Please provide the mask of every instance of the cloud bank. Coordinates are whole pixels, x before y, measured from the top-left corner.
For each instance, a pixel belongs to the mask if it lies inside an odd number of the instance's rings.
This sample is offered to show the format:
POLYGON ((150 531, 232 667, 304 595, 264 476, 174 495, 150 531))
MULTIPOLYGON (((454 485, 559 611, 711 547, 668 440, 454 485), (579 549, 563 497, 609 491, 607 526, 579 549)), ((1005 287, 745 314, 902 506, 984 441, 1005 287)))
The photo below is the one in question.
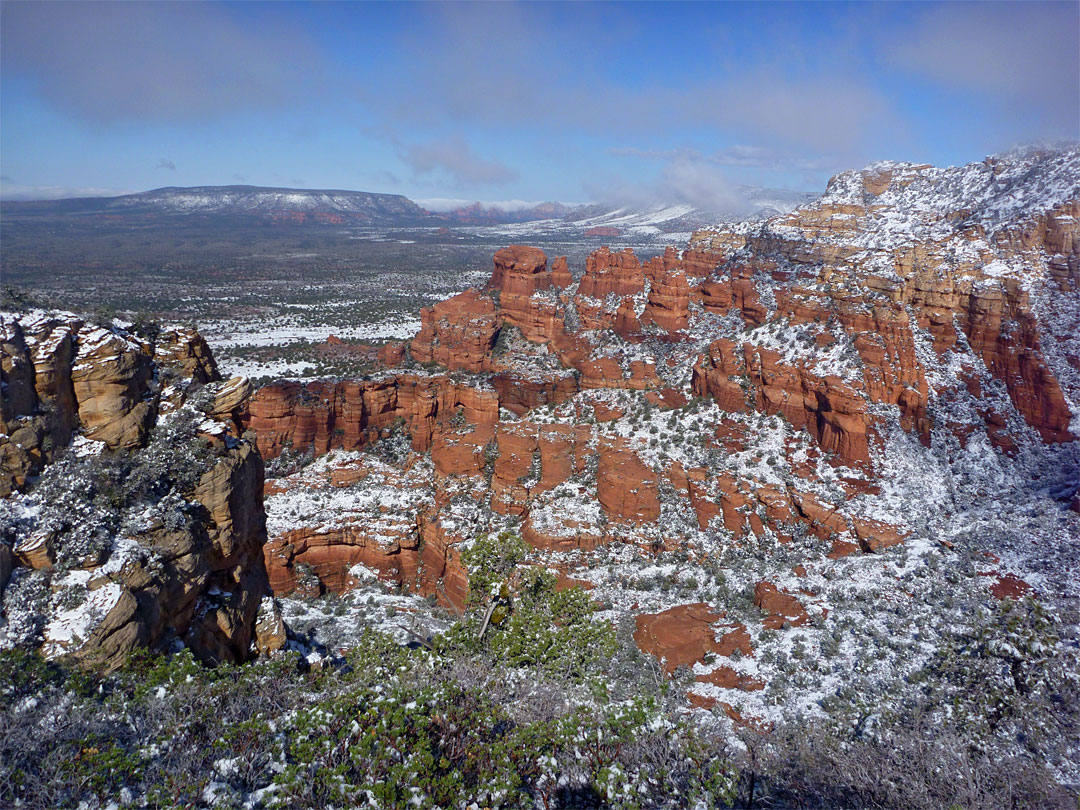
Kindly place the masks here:
POLYGON ((402 149, 400 156, 417 175, 426 175, 442 170, 461 183, 469 185, 485 185, 506 183, 517 178, 517 173, 500 162, 478 156, 464 140, 458 137, 410 145, 402 149))
MULTIPOLYGON (((580 197, 579 186, 595 199, 609 181, 627 198, 680 201, 719 210, 737 203, 733 178, 818 188, 827 174, 882 158, 929 160, 975 159, 1019 141, 1080 136, 1080 4, 1073 2, 902 4, 782 4, 650 5, 464 3, 291 5, 184 2, 91 2, 0 3, 0 65, 6 98, 30 99, 72 122, 68 148, 76 154, 87 132, 121 151, 141 137, 141 182, 153 182, 154 169, 177 170, 176 183, 201 170, 193 152, 160 137, 179 128, 213 146, 228 136, 236 142, 223 173, 302 186, 301 176, 329 186, 345 165, 352 182, 421 192, 422 196, 465 198, 491 186, 507 197, 580 197), (265 166, 245 146, 270 143, 265 166), (153 163, 161 143, 170 143, 171 157, 153 163)), ((68 179, 48 174, 49 160, 18 153, 5 135, 6 170, 22 178, 68 179)), ((130 178, 80 176, 83 185, 132 182, 130 178)), ((19 120, 18 103, 5 101, 7 121, 19 120)), ((23 134, 23 152, 34 152, 39 142, 23 134)))
POLYGON ((72 198, 101 197, 109 197, 135 193, 133 190, 95 187, 37 186, 16 184, 5 182, 0 185, 0 199, 7 201, 21 201, 54 200, 72 198))
POLYGON ((891 62, 901 69, 962 92, 979 94, 999 103, 1007 116, 1026 115, 1015 123, 1032 129, 1023 136, 1080 138, 1080 2, 1041 3, 1000 2, 987 4, 961 3, 932 7, 916 22, 908 36, 899 37, 888 52, 891 62))
POLYGON ((304 33, 273 23, 252 27, 233 19, 226 8, 199 2, 10 2, 2 5, 2 68, 5 73, 28 76, 54 104, 81 117, 104 123, 123 121, 171 122, 210 119, 242 110, 280 108, 317 94, 327 72, 323 56, 304 33))

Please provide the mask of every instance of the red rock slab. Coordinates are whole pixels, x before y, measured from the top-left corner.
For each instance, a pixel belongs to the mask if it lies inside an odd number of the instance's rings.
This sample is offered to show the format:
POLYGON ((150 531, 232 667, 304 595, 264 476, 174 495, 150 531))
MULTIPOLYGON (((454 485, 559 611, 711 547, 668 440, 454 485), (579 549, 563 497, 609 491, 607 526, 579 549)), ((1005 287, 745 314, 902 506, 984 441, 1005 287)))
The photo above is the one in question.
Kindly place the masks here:
POLYGON ((764 626, 771 629, 781 629, 786 626, 794 627, 804 625, 809 622, 809 616, 801 602, 792 595, 782 592, 773 584, 766 581, 761 581, 755 586, 754 599, 754 604, 769 614, 763 621, 764 626))
POLYGON ((740 624, 728 625, 731 629, 718 640, 714 626, 724 616, 712 610, 706 603, 695 603, 674 607, 657 614, 643 614, 636 617, 635 641, 641 649, 664 663, 665 672, 672 673, 680 666, 690 666, 698 662, 704 662, 706 653, 728 656, 737 650, 747 655, 753 654, 747 629, 740 624))
POLYGON ((838 506, 831 505, 820 502, 816 497, 810 494, 792 491, 792 500, 798 512, 809 524, 810 531, 820 539, 827 540, 835 534, 841 534, 848 530, 847 521, 837 513, 838 506))
POLYGON ((744 691, 758 691, 765 688, 765 683, 759 679, 744 673, 740 673, 728 666, 721 665, 709 673, 697 676, 696 681, 707 683, 723 688, 738 689, 744 691))
POLYGON ((1003 600, 1007 598, 1017 600, 1022 598, 1033 591, 1032 586, 1014 574, 997 575, 996 580, 990 585, 990 593, 999 600, 1003 600))
POLYGON ((673 388, 668 387, 653 391, 646 392, 645 398, 652 404, 664 409, 676 409, 681 408, 686 405, 689 400, 683 393, 673 388))
POLYGON ((693 692, 689 692, 687 695, 688 702, 695 707, 710 710, 718 705, 718 701, 714 698, 693 692))
POLYGON ((406 348, 406 343, 403 341, 390 341, 379 348, 378 355, 378 361, 388 368, 398 366, 404 361, 406 348))
POLYGON ((443 432, 436 435, 431 448, 431 457, 437 472, 442 475, 478 475, 485 465, 485 446, 495 438, 494 425, 480 424, 467 431, 455 432, 443 432))
POLYGON ((573 578, 561 571, 558 571, 557 580, 555 586, 555 590, 567 590, 573 588, 580 588, 584 590, 591 590, 596 587, 595 583, 589 581, 573 578))
POLYGON ((740 423, 723 419, 717 424, 714 434, 718 442, 730 453, 741 452, 746 449, 746 427, 740 423))
POLYGON ((624 410, 616 406, 610 406, 600 401, 594 401, 593 408, 597 422, 604 422, 616 420, 622 418, 625 414, 624 410))
POLYGON ((338 593, 348 590, 354 584, 348 572, 353 565, 360 563, 377 571, 380 578, 407 587, 416 582, 419 559, 414 527, 403 521, 400 527, 400 538, 394 542, 384 545, 367 536, 362 525, 349 525, 326 531, 301 528, 271 539, 263 547, 264 562, 272 590, 279 595, 287 595, 297 588, 296 566, 302 564, 309 566, 325 589, 338 593))
POLYGON ((744 655, 753 656, 753 648, 749 634, 745 626, 739 623, 722 626, 732 628, 727 632, 723 633, 719 640, 719 645, 715 651, 718 655, 729 657, 737 651, 744 655))
POLYGON ((458 546, 466 538, 452 532, 434 520, 425 520, 422 527, 422 542, 420 550, 419 589, 423 596, 435 596, 440 604, 462 614, 468 597, 468 573, 460 557, 458 546))
POLYGON ((592 523, 565 518, 558 532, 546 531, 537 527, 531 513, 522 526, 521 537, 533 548, 546 551, 589 551, 595 549, 605 541, 605 537, 599 528, 592 523))
POLYGON ((600 448, 597 477, 597 496, 603 509, 612 521, 626 523, 653 523, 660 518, 660 508, 657 478, 651 469, 643 463, 633 451, 614 445, 609 445, 600 448))
POLYGON ((835 538, 832 542, 832 547, 827 557, 830 559, 837 559, 860 552, 860 547, 857 543, 853 543, 835 538))
POLYGON ((901 543, 911 533, 903 531, 892 525, 873 520, 853 517, 852 522, 855 534, 862 549, 867 552, 878 552, 901 543))

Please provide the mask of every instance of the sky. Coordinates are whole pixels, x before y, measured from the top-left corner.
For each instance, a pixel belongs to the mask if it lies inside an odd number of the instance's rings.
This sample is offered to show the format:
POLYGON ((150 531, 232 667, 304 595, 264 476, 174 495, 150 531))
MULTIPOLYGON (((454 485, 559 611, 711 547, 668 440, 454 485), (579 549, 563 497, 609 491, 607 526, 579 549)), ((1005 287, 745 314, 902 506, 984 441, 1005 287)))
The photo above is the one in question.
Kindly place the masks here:
POLYGON ((9 200, 112 194, 169 186, 243 184, 401 193, 434 209, 477 200, 512 206, 541 201, 684 202, 715 210, 734 204, 741 185, 820 191, 833 173, 885 159, 958 166, 1023 143, 1080 139, 1080 2, 838 3, 361 3, 34 2, 4 0, 0 8, 0 192, 9 200))

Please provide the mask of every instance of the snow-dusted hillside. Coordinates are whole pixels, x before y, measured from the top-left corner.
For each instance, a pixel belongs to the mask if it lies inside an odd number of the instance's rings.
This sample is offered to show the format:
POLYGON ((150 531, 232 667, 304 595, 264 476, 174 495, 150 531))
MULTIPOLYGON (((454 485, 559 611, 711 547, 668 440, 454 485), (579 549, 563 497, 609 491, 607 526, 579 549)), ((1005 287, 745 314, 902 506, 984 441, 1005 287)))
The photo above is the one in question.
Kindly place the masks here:
POLYGON ((616 240, 621 239, 628 242, 668 244, 686 241, 693 231, 723 222, 756 221, 786 213, 817 198, 818 194, 812 193, 750 187, 737 187, 732 200, 739 200, 735 208, 725 212, 710 211, 687 203, 658 203, 650 206, 595 203, 574 207, 560 217, 544 217, 529 221, 511 222, 487 228, 492 235, 523 242, 553 240, 572 241, 584 238, 616 240))
MULTIPOLYGON (((272 580, 289 584, 310 560, 333 583, 357 581, 357 560, 395 584, 457 605, 465 576, 455 560, 481 536, 517 531, 533 546, 533 561, 587 586, 607 620, 636 620, 640 645, 672 664, 689 666, 695 703, 777 723, 793 711, 820 717, 854 690, 878 702, 912 699, 908 682, 925 677, 962 638, 991 631, 1004 599, 1031 596, 1060 619, 1058 632, 1073 640, 1080 574, 1080 444, 1075 427, 1080 299, 1078 149, 1019 152, 953 170, 885 163, 835 177, 822 198, 771 218, 717 225, 694 234, 692 248, 641 261, 632 252, 595 251, 580 275, 536 249, 516 247, 497 252, 489 293, 470 291, 426 310, 410 351, 416 363, 360 381, 270 385, 254 395, 251 424, 266 454, 368 449, 377 455, 411 437, 413 451, 401 465, 423 514, 402 514, 410 539, 390 545, 342 511, 343 529, 324 514, 306 524, 283 493, 267 499, 276 548, 302 549, 271 559, 272 580)), ((340 455, 319 503, 361 503, 367 467, 340 455)), ((693 212, 671 207, 648 215, 611 211, 582 221, 651 229, 693 212)))
POLYGON ((142 193, 107 199, 106 208, 117 210, 132 209, 148 209, 163 212, 188 213, 256 213, 317 212, 361 215, 374 220, 387 220, 395 218, 419 219, 426 213, 409 199, 401 195, 367 193, 358 191, 269 188, 246 186, 208 186, 204 187, 167 187, 142 193))
MULTIPOLYGON (((577 606, 590 639, 615 634, 621 647, 587 647, 600 660, 589 689, 567 689, 587 706, 614 705, 639 693, 644 672, 678 714, 745 748, 757 774, 759 746, 773 745, 781 768, 814 761, 832 744, 842 753, 829 781, 867 746, 899 770, 887 778, 906 788, 909 768, 946 776, 939 793, 877 806, 949 806, 961 773, 1002 803, 970 800, 966 806, 1067 807, 1035 796, 1009 800, 1016 784, 1079 785, 1080 652, 1080 147, 1019 151, 956 169, 883 162, 835 177, 821 198, 776 215, 703 227, 683 250, 593 250, 582 267, 523 244, 497 250, 487 282, 420 310, 416 336, 374 347, 327 340, 324 351, 357 357, 358 374, 252 385, 238 378, 199 400, 207 412, 229 414, 224 446, 253 439, 266 464, 263 568, 306 662, 331 669, 378 631, 422 649, 428 665, 465 637, 467 654, 445 667, 469 682, 481 660, 494 660, 515 712, 539 693, 518 691, 517 682, 538 685, 536 663, 552 654, 567 678, 566 613, 530 614, 543 584, 577 606)), ((581 218, 485 227, 507 237, 624 227, 635 243, 672 236, 700 213, 676 205, 650 212, 593 209, 581 218)), ((23 541, 12 546, 17 566, 5 596, 29 603, 8 609, 33 636, 29 582, 58 609, 85 578, 78 572, 52 578, 53 560, 23 541)), ((219 345, 314 339, 308 310, 301 309, 263 335, 256 320, 212 324, 219 345)), ((7 499, 9 534, 25 531, 26 502, 45 511, 60 462, 39 490, 28 471, 11 480, 26 493, 7 499)), ((33 424, 22 417, 7 425, 7 459, 23 455, 33 424)), ((56 382, 29 339, 20 368, 35 368, 44 389, 56 382)), ((345 336, 383 335, 394 322, 356 320, 345 336)), ((86 395, 94 368, 73 365, 74 392, 86 395)), ((58 530, 56 548, 70 548, 72 538, 58 530)), ((861 777, 876 790, 878 770, 861 777)))

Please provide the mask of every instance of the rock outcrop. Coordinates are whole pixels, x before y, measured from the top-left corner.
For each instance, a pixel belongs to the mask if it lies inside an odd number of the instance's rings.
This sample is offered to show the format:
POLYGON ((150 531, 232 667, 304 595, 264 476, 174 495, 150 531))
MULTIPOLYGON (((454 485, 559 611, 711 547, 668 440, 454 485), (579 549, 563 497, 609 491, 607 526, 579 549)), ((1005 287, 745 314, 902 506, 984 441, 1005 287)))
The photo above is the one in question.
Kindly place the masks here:
POLYGON ((421 311, 422 329, 410 344, 412 355, 419 363, 435 363, 452 370, 484 371, 498 331, 494 301, 474 290, 468 290, 460 294, 421 311))
POLYGON ((332 449, 355 450, 379 438, 383 432, 397 425, 403 426, 411 437, 412 448, 421 452, 429 450, 438 429, 456 418, 473 423, 495 423, 498 419, 499 400, 496 391, 445 376, 428 376, 421 374, 397 374, 360 382, 318 382, 305 385, 292 382, 275 383, 261 388, 254 394, 242 419, 243 427, 255 430, 260 451, 265 459, 276 458, 286 447, 298 453, 310 449, 321 455, 332 449))
POLYGON ((753 652, 746 628, 740 625, 722 626, 723 614, 711 610, 705 602, 675 606, 658 614, 643 614, 636 617, 635 641, 641 649, 659 659, 670 674, 680 667, 689 667, 697 663, 705 663, 708 655, 728 657, 737 652, 750 657, 753 652))
MULTIPOLYGON (((1002 383, 1016 413, 1048 443, 1074 442, 1069 425, 1075 414, 1059 378, 1071 362, 1067 334, 1078 326, 1076 313, 1068 308, 1051 320, 1038 318, 1033 292, 1046 299, 1074 289, 1070 267, 1076 267, 1076 203, 1066 186, 1064 200, 1039 200, 1037 173, 1057 171, 1070 154, 1059 157, 987 161, 954 170, 894 163, 836 176, 818 205, 804 207, 738 236, 719 230, 696 233, 691 245, 727 255, 723 267, 741 268, 739 275, 759 278, 765 269, 791 282, 778 292, 776 314, 797 323, 839 321, 866 368, 854 386, 869 401, 899 405, 909 427, 928 435, 925 411, 930 388, 948 385, 947 379, 927 380, 927 363, 946 364, 951 356, 966 355, 979 367, 977 375, 1002 383), (1053 356, 1047 356, 1043 330, 1049 329, 1053 356)), ((718 312, 735 303, 735 294, 715 285, 706 288, 708 307, 718 312)), ((987 433, 998 447, 1015 447, 1014 440, 990 422, 987 433)))
POLYGON ((3 385, 0 411, 5 435, 0 438, 0 498, 25 486, 27 477, 36 475, 70 440, 77 424, 86 439, 103 442, 109 449, 131 449, 143 446, 157 411, 179 393, 177 386, 165 386, 156 371, 175 376, 180 387, 217 381, 221 379, 205 341, 196 332, 181 328, 161 331, 151 339, 121 330, 91 324, 71 314, 33 312, 21 316, 15 313, 0 314, 0 367, 3 385))
MULTIPOLYGON (((239 414, 246 413, 251 386, 243 377, 222 383, 206 342, 194 331, 174 328, 143 337, 114 326, 89 324, 73 315, 36 312, 3 315, 3 416, 6 435, 0 438, 0 491, 11 499, 0 543, 0 588, 9 625, 29 630, 22 638, 8 637, 7 643, 40 643, 48 657, 69 656, 91 667, 110 669, 120 665, 132 649, 180 640, 207 663, 245 660, 252 655, 256 616, 268 588, 262 549, 266 537, 263 504, 263 462, 254 445, 240 438, 239 414), (75 438, 78 452, 66 449, 75 438)), ((263 649, 277 644, 264 638, 263 649)))
POLYGON ((896 163, 837 176, 821 199, 785 215, 698 231, 687 248, 647 257, 603 247, 588 256, 578 282, 566 261, 520 245, 497 251, 489 284, 426 309, 409 353, 361 381, 280 382, 261 388, 234 422, 255 432, 263 455, 347 452, 329 457, 337 482, 310 482, 302 471, 272 482, 266 563, 276 590, 310 592, 348 588, 357 573, 370 574, 459 610, 467 603, 467 577, 458 549, 478 535, 512 528, 568 581, 586 582, 611 616, 635 615, 638 644, 668 668, 693 667, 695 701, 728 708, 760 691, 781 665, 753 657, 760 644, 817 634, 831 610, 821 592, 862 571, 901 601, 910 597, 902 560, 992 491, 1037 469, 1050 478, 1031 489, 1074 504, 1075 482, 1066 481, 1080 417, 1080 184, 1080 150, 1058 159, 1020 158, 948 171, 896 163), (289 511, 288 491, 311 490, 311 512, 289 511))

